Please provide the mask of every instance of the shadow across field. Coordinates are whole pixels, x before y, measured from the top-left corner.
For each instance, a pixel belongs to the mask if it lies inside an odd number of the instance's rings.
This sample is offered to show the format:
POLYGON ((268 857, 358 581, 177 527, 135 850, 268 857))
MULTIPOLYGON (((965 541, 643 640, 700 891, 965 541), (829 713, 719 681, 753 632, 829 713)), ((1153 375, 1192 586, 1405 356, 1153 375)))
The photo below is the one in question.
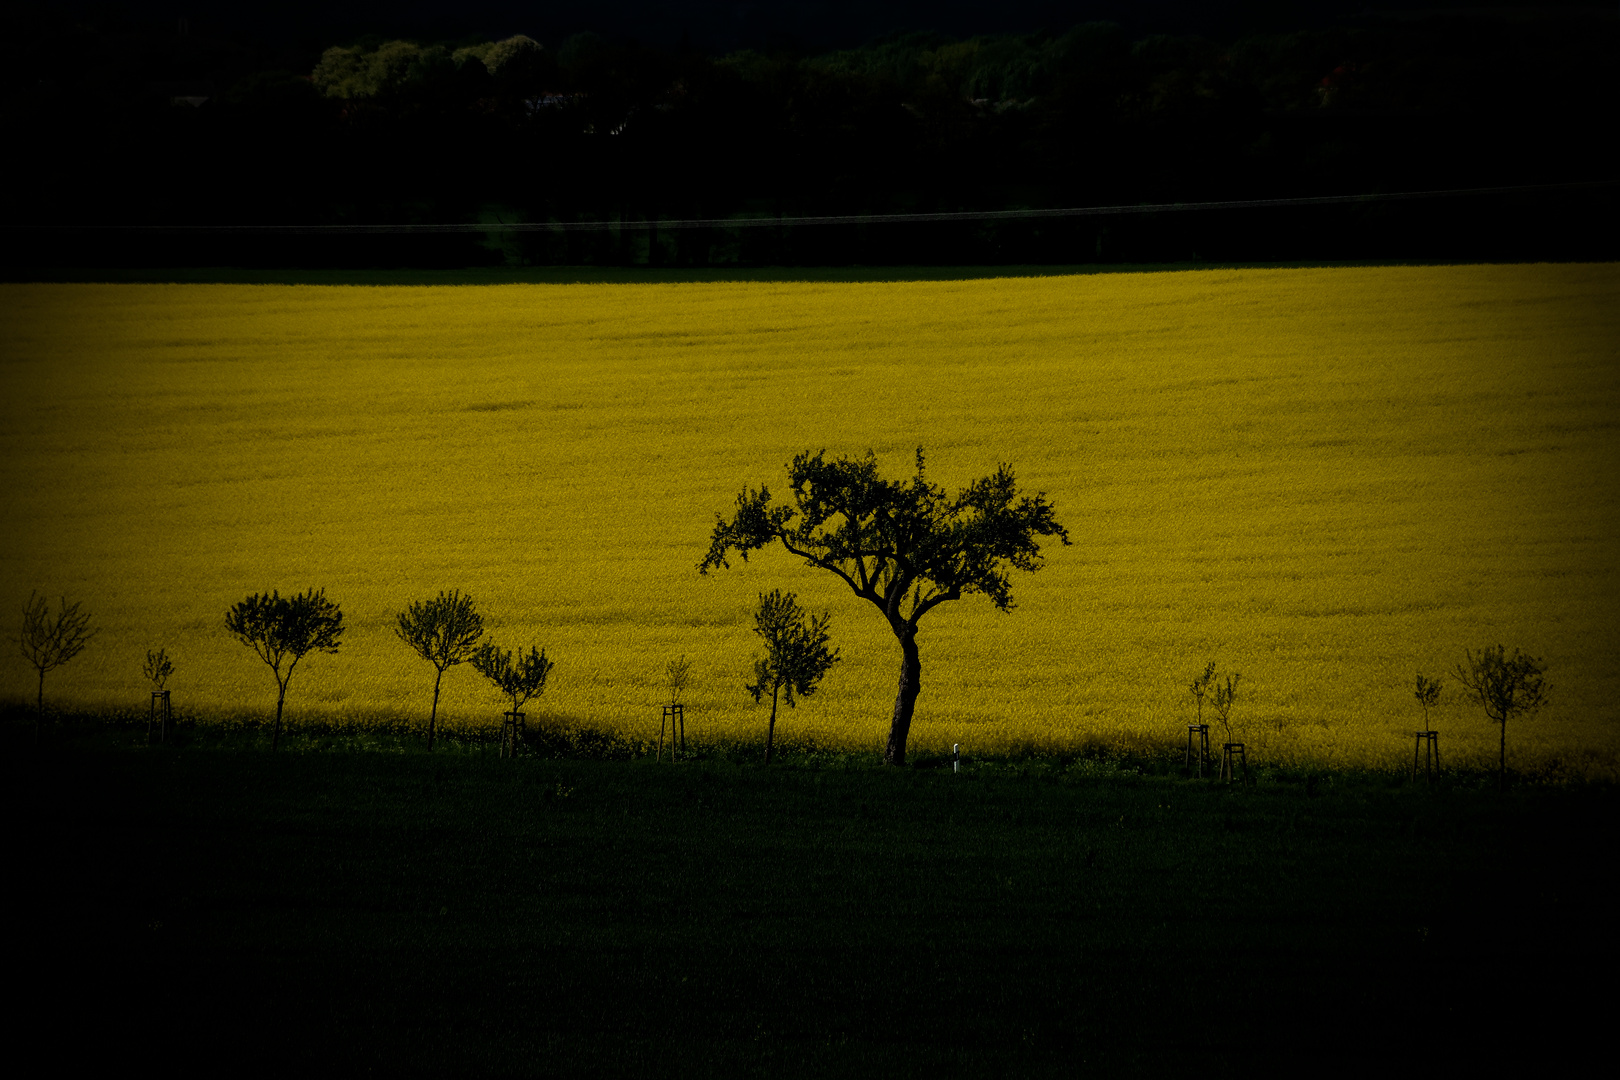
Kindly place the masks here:
POLYGON ((423 753, 266 753, 192 747, 28 748, 13 728, 4 780, 26 822, 19 874, 36 949, 21 972, 38 990, 21 1030, 48 1030, 60 1001, 94 1001, 97 1017, 61 1060, 105 1054, 185 1066, 251 1059, 269 1068, 414 1074, 1068 1075, 1093 1069, 1233 1073, 1423 1059, 1455 1065, 1552 1060, 1594 1049, 1607 1002, 1582 990, 1615 959, 1599 913, 1619 807, 1612 787, 1423 790, 1386 779, 1345 775, 1244 785, 1003 765, 968 769, 682 763, 423 753))

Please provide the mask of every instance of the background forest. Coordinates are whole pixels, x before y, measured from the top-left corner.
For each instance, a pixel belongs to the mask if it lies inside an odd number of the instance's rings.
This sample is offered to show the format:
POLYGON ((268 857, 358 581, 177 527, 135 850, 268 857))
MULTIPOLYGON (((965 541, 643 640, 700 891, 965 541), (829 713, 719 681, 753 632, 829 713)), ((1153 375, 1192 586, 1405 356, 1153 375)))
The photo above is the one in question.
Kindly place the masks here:
MULTIPOLYGON (((1038 32, 959 36, 934 31, 896 32, 847 49, 780 39, 726 52, 583 31, 555 40, 474 33, 442 38, 272 33, 252 26, 194 30, 189 20, 31 15, 5 35, 0 138, 20 151, 4 225, 324 225, 677 219, 992 210, 1250 199, 1611 180, 1603 121, 1612 111, 1611 59, 1620 43, 1620 19, 1612 8, 1360 14, 1296 30, 1222 28, 1170 35, 1099 21, 1038 32)), ((1175 259, 1613 257, 1617 246, 1610 188, 1405 202, 952 225, 668 230, 649 239, 645 226, 598 232, 339 237, 9 230, 13 264, 133 262, 470 265, 505 262, 630 263, 1083 262, 1175 259)))

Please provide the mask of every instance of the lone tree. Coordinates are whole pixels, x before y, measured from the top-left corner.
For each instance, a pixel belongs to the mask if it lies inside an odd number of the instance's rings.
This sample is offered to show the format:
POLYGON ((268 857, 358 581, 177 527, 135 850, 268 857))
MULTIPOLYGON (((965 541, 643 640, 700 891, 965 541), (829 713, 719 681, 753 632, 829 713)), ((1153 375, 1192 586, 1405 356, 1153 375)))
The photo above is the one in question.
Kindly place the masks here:
POLYGON ((787 468, 793 505, 774 505, 768 488, 743 489, 730 522, 717 515, 709 552, 697 569, 726 568, 730 551, 742 556, 777 542, 810 565, 833 573, 883 614, 903 652, 898 687, 884 759, 886 764, 901 766, 920 684, 921 666, 916 638, 919 619, 939 604, 976 592, 985 594, 1003 613, 1012 610, 1009 570, 1035 571, 1043 563, 1036 537, 1056 535, 1065 546, 1071 541, 1042 494, 1020 497, 1008 464, 951 497, 925 478, 923 450, 917 449, 915 477, 902 481, 881 480, 871 451, 862 459, 825 461, 825 451, 797 455, 787 468))
POLYGON ((764 642, 767 656, 754 662, 755 682, 746 687, 758 704, 768 690, 772 700, 764 764, 770 765, 779 695, 784 695, 787 706, 795 707, 795 696, 808 697, 814 693, 818 682, 840 658, 837 651, 827 649, 829 613, 810 617, 808 624, 793 592, 783 595, 778 589, 768 595, 760 594, 754 631, 764 642))
POLYGON ((51 616, 48 601, 44 596, 33 592, 24 608, 20 642, 21 653, 38 671, 38 680, 35 743, 39 743, 43 714, 43 683, 47 672, 66 663, 78 655, 97 631, 89 629, 90 615, 80 613, 80 601, 69 605, 64 596, 55 618, 51 616))
POLYGON ((1499 790, 1506 791, 1505 759, 1505 735, 1507 722, 1511 717, 1531 715, 1545 704, 1547 688, 1544 678, 1543 661, 1523 654, 1517 648, 1511 658, 1506 657, 1502 645, 1482 649, 1478 656, 1465 649, 1466 662, 1456 666, 1455 673, 1465 689, 1480 701, 1490 720, 1501 725, 1499 757, 1499 790))
POLYGON ((273 752, 277 749, 287 687, 298 662, 310 652, 337 653, 343 631, 341 610, 324 596, 324 589, 312 590, 282 599, 276 591, 265 595, 255 594, 231 607, 226 616, 226 628, 241 643, 251 648, 271 669, 279 687, 272 747, 273 752))
POLYGON ((543 691, 548 675, 555 663, 546 659, 544 651, 532 647, 526 655, 519 649, 516 654, 486 642, 470 658, 471 665, 483 675, 505 696, 512 700, 512 713, 518 712, 527 701, 543 691))
POLYGON ((483 634, 483 619, 476 611, 471 597, 461 595, 458 590, 447 593, 441 591, 435 600, 414 602, 397 616, 396 635, 436 668, 436 675, 430 717, 427 749, 432 752, 436 728, 436 709, 443 675, 447 669, 470 659, 477 641, 483 634))

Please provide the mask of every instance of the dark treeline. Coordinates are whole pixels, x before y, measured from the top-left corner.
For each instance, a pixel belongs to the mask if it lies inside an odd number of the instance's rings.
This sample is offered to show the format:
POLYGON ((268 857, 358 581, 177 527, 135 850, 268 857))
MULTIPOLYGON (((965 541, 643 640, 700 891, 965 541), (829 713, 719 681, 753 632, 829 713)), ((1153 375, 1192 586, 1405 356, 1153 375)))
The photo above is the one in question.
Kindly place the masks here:
POLYGON ((7 230, 12 265, 113 263, 459 265, 517 262, 712 264, 1073 262, 1212 259, 1615 257, 1614 188, 1367 204, 979 223, 648 230, 648 220, 992 210, 1352 194, 1610 179, 1611 58, 1620 40, 1614 9, 1363 15, 1307 30, 1215 36, 1140 35, 1112 23, 1086 23, 1058 32, 953 38, 934 33, 895 34, 848 50, 749 49, 718 55, 578 32, 556 42, 524 38, 290 40, 194 34, 187 25, 35 19, 4 36, 3 138, 15 154, 4 225, 291 225, 489 222, 488 234, 341 236, 7 230), (625 220, 631 228, 565 233, 501 233, 499 222, 625 220))

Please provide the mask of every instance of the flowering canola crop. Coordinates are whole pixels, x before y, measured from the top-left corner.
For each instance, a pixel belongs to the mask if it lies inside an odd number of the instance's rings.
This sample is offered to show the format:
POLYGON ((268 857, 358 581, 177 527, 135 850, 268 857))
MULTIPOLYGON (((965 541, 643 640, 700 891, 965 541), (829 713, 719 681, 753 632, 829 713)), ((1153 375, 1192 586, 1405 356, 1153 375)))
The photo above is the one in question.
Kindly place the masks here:
MULTIPOLYGON (((1410 690, 1415 671, 1446 674, 1467 649, 1500 642, 1546 659, 1553 704, 1509 729, 1510 766, 1585 777, 1620 774, 1620 269, 1611 264, 1246 270, 919 282, 383 287, 33 284, 0 286, 1 600, 17 613, 32 588, 81 599, 103 632, 45 684, 48 700, 87 706, 140 705, 145 650, 167 647, 177 708, 209 716, 259 715, 274 707, 270 673, 223 629, 225 609, 251 592, 324 587, 349 624, 340 654, 306 657, 290 687, 289 720, 426 717, 433 670, 393 636, 393 616, 409 602, 455 587, 474 595, 497 644, 544 647, 557 666, 530 722, 587 724, 654 739, 667 660, 692 659, 687 730, 713 737, 759 737, 765 716, 744 690, 756 650, 750 614, 760 591, 795 590, 806 608, 828 611, 844 661, 781 726, 786 735, 854 749, 880 749, 897 679, 898 648, 874 609, 778 548, 704 577, 695 572, 714 521, 747 482, 785 494, 784 465, 801 450, 875 454, 887 476, 906 476, 920 444, 932 479, 953 490, 1009 461, 1024 488, 1046 492, 1075 545, 1049 547, 1042 572, 1016 575, 1010 616, 976 596, 939 607, 921 622, 922 684, 912 751, 1166 747, 1183 739, 1194 705, 1184 689, 1209 659, 1243 676, 1231 721, 1255 761, 1397 767, 1422 716, 1410 690)), ((1451 679, 1433 718, 1448 764, 1493 764, 1496 731, 1451 679)), ((495 726, 500 699, 465 665, 447 674, 439 713, 452 727, 495 726)), ((1 668, 11 698, 32 699, 34 672, 15 654, 1 668)))

